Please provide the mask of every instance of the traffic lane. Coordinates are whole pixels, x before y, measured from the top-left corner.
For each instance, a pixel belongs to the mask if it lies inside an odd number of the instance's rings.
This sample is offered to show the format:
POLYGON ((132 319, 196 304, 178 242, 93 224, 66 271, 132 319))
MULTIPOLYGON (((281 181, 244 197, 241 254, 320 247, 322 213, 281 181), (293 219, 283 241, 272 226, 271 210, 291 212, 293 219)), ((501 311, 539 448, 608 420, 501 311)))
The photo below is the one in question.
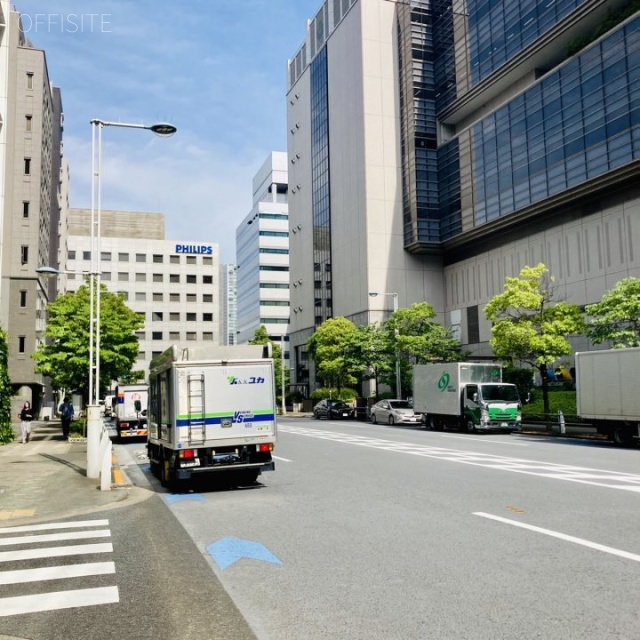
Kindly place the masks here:
MULTIPOLYGON (((302 627, 306 638, 344 637, 355 638, 424 638, 428 632, 439 638, 486 637, 602 638, 612 630, 629 631, 616 615, 618 579, 629 588, 622 598, 630 607, 639 594, 634 582, 638 567, 617 566, 613 571, 609 563, 622 561, 588 549, 481 519, 477 511, 505 513, 528 493, 527 504, 537 502, 541 514, 558 511, 563 514, 562 524, 570 521, 568 508, 550 501, 536 489, 536 479, 520 477, 509 484, 499 482, 500 471, 441 460, 425 459, 403 453, 290 434, 283 428, 278 448, 292 463, 280 465, 275 473, 265 475, 261 489, 205 495, 205 503, 179 502, 171 507, 194 537, 199 548, 204 549, 213 541, 229 535, 262 543, 282 561, 281 567, 244 561, 223 570, 212 564, 246 615, 252 615, 272 638, 298 638, 302 627), (577 591, 576 574, 594 570, 599 578, 577 591), (513 605, 514 596, 527 602, 527 611, 513 605), (595 612, 610 607, 611 615, 595 612), (603 604, 602 589, 608 594, 603 604)), ((597 490, 583 485, 570 488, 579 495, 597 490)))

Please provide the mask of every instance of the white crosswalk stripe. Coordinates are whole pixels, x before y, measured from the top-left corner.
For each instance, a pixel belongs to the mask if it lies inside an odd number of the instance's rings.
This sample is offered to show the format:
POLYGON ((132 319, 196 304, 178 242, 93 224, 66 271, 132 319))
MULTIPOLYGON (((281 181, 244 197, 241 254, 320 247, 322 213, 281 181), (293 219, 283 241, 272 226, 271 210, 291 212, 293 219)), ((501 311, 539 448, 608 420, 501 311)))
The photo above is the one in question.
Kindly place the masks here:
POLYGON ((581 467, 475 452, 399 442, 364 436, 354 436, 337 432, 287 426, 279 426, 279 431, 309 437, 329 440, 352 445, 361 446, 399 453, 477 466, 499 470, 591 485, 632 492, 640 493, 640 475, 581 467))
POLYGON ((108 520, 85 520, 83 521, 0 528, 0 590, 0 617, 11 616, 63 609, 119 603, 119 588, 112 583, 116 564, 111 561, 97 562, 94 554, 109 554, 113 552, 112 542, 81 544, 68 544, 69 542, 111 537, 108 520), (82 580, 92 578, 91 586, 82 589, 82 580), (105 582, 98 587, 95 576, 105 576, 97 579, 105 582), (58 546, 49 546, 56 542, 58 546), (59 589, 63 585, 69 588, 59 589))

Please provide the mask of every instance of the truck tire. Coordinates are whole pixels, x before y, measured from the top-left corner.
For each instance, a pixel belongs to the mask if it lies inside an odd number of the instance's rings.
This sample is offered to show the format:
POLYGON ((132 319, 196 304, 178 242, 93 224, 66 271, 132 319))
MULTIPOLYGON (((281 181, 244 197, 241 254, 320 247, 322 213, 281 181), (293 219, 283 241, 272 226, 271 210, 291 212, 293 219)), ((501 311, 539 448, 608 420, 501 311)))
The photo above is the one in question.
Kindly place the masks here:
POLYGON ((611 437, 614 443, 620 446, 629 446, 632 442, 633 439, 631 433, 631 428, 624 426, 619 426, 612 429, 611 437))
POLYGON ((238 485, 243 486, 250 486, 255 484, 260 473, 258 470, 247 470, 239 473, 238 481, 238 485))
POLYGON ((466 431, 469 433, 474 433, 478 430, 476 430, 476 426, 472 419, 468 418, 466 421, 466 431))
POLYGON ((425 418, 425 427, 433 431, 437 431, 440 430, 438 421, 437 420, 434 415, 427 415, 425 418))

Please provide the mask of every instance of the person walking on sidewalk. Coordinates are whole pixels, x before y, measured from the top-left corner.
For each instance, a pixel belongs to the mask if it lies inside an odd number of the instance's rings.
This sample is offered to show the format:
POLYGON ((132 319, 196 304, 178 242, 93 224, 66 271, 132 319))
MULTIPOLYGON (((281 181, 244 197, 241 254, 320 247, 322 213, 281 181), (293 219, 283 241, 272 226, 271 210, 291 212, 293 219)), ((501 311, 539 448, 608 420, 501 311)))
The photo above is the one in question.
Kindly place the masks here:
POLYGON ((74 415, 74 409, 70 399, 67 395, 59 408, 59 412, 61 415, 61 420, 63 435, 64 440, 69 438, 71 420, 74 415))
POLYGON ((30 438, 31 432, 31 423, 33 419, 33 412, 30 403, 26 400, 19 415, 21 422, 22 444, 28 443, 30 438))

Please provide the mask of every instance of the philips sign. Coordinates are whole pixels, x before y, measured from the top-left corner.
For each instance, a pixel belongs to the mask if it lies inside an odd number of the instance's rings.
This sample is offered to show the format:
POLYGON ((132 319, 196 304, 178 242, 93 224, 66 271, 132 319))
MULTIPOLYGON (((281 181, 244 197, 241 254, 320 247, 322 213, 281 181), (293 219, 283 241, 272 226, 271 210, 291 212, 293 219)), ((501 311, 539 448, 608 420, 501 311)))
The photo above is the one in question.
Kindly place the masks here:
POLYGON ((176 244, 176 253, 189 254, 196 254, 213 255, 213 247, 205 245, 198 245, 176 244))

